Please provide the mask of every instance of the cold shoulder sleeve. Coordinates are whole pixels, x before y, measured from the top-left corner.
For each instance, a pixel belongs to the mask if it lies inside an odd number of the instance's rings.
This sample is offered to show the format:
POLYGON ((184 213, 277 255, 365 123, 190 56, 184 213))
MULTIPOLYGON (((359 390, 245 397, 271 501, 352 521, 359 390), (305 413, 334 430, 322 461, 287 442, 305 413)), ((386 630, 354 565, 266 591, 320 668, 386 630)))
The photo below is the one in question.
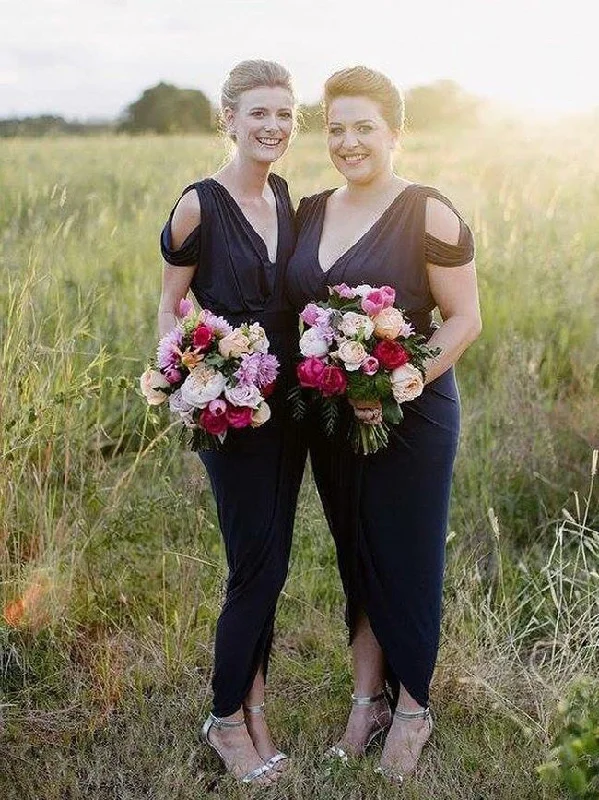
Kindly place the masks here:
POLYGON ((475 253, 474 239, 470 228, 450 201, 438 191, 427 188, 426 195, 439 200, 451 209, 459 219, 460 225, 460 232, 457 244, 451 244, 439 239, 425 231, 425 258, 427 262, 440 266, 447 267, 463 266, 473 260, 475 253))
MULTIPOLYGON (((197 264, 200 256, 201 230, 201 224, 198 225, 186 238, 179 248, 173 250, 172 241, 172 231, 171 229, 172 219, 179 200, 170 213, 169 217, 160 235, 160 248, 162 256, 167 263, 172 266, 193 266, 197 264)), ((190 185, 183 190, 181 197, 194 188, 194 185, 190 185)))

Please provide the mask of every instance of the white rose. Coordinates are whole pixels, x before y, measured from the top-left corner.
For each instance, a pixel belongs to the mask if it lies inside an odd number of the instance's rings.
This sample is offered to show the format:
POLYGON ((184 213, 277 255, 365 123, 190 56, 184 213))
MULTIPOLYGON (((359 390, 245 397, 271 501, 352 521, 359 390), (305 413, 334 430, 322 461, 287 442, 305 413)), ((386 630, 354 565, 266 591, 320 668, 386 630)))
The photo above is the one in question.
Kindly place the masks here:
POLYGON ((354 290, 357 296, 363 297, 367 296, 369 293, 373 291, 373 287, 367 284, 358 285, 354 290))
POLYGON ((223 391, 226 385, 226 380, 224 376, 212 368, 204 364, 200 364, 191 371, 181 387, 182 400, 192 406, 198 408, 203 408, 210 402, 218 397, 223 391))
POLYGON ((152 369, 148 369, 140 376, 140 388, 146 400, 149 405, 158 405, 164 402, 168 396, 162 389, 170 387, 170 384, 162 373, 157 370, 152 369))
POLYGON ((253 323, 248 326, 246 335, 249 341, 249 347, 252 352, 267 353, 270 344, 263 328, 257 323, 253 323))
POLYGON ((258 388, 252 385, 238 385, 234 387, 227 387, 224 393, 226 398, 232 405, 239 406, 246 406, 256 409, 262 401, 262 396, 258 388))
POLYGON ((391 379, 393 396, 398 404, 413 400, 422 393, 424 386, 423 378, 419 370, 409 363, 401 366, 395 369, 391 372, 391 379))
POLYGON ((345 363, 345 368, 349 371, 354 371, 358 370, 363 361, 369 356, 363 345, 358 342, 350 340, 345 340, 340 345, 338 350, 333 354, 345 363))
POLYGON ((343 318, 338 327, 346 336, 350 337, 362 334, 366 339, 371 336, 374 330, 374 324, 370 318, 365 315, 350 311, 343 314, 343 318))
POLYGON ((325 338, 319 332, 317 328, 310 328, 302 334, 299 344, 300 352, 306 357, 314 356, 321 357, 327 354, 329 350, 329 346, 325 338))
POLYGON ((252 412, 252 418, 251 427, 258 427, 262 425, 270 419, 271 415, 271 411, 269 405, 264 401, 252 412))

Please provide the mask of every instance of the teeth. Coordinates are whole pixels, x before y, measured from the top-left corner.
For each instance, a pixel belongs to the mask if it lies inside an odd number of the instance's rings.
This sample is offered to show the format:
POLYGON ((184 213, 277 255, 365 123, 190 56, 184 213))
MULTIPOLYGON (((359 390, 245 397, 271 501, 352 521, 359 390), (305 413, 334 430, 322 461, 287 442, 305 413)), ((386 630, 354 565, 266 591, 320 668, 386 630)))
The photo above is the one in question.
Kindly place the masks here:
POLYGON ((270 146, 275 146, 279 144, 280 140, 276 139, 264 138, 259 138, 258 141, 263 144, 270 146))
POLYGON ((357 163, 363 160, 367 157, 365 154, 359 154, 357 155, 352 155, 346 156, 345 155, 344 160, 349 163, 357 163))

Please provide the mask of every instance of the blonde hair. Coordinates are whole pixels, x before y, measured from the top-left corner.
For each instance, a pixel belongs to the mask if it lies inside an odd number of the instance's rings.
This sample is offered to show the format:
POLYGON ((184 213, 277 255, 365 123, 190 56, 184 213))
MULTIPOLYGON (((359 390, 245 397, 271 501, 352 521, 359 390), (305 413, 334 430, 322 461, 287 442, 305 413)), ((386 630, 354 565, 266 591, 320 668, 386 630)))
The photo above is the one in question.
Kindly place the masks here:
POLYGON ((402 94, 389 78, 379 71, 360 65, 342 69, 336 72, 325 81, 323 104, 325 119, 326 120, 331 102, 336 98, 342 96, 365 96, 378 104, 384 119, 392 130, 403 131, 405 111, 402 94))
POLYGON ((251 59, 240 62, 231 69, 221 89, 221 113, 226 107, 234 111, 238 106, 241 94, 246 91, 261 87, 283 88, 289 91, 295 106, 296 100, 291 75, 287 69, 276 62, 259 59, 251 59))

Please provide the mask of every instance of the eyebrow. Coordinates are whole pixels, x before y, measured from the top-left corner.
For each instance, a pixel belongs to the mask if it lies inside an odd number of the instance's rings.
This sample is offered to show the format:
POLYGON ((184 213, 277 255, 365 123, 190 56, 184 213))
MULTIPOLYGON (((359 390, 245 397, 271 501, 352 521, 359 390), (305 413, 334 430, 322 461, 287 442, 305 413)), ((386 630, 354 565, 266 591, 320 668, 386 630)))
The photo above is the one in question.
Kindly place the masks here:
MULTIPOLYGON (((375 124, 376 124, 375 120, 369 119, 360 119, 351 124, 358 125, 366 123, 375 124)), ((336 121, 332 121, 328 123, 330 124, 328 125, 342 125, 346 123, 344 123, 336 121)))
MULTIPOLYGON (((255 106, 257 107, 252 107, 251 106, 250 111, 266 111, 270 110, 266 107, 262 106, 255 106)), ((292 111, 291 107, 282 107, 275 109, 278 111, 292 111)))

